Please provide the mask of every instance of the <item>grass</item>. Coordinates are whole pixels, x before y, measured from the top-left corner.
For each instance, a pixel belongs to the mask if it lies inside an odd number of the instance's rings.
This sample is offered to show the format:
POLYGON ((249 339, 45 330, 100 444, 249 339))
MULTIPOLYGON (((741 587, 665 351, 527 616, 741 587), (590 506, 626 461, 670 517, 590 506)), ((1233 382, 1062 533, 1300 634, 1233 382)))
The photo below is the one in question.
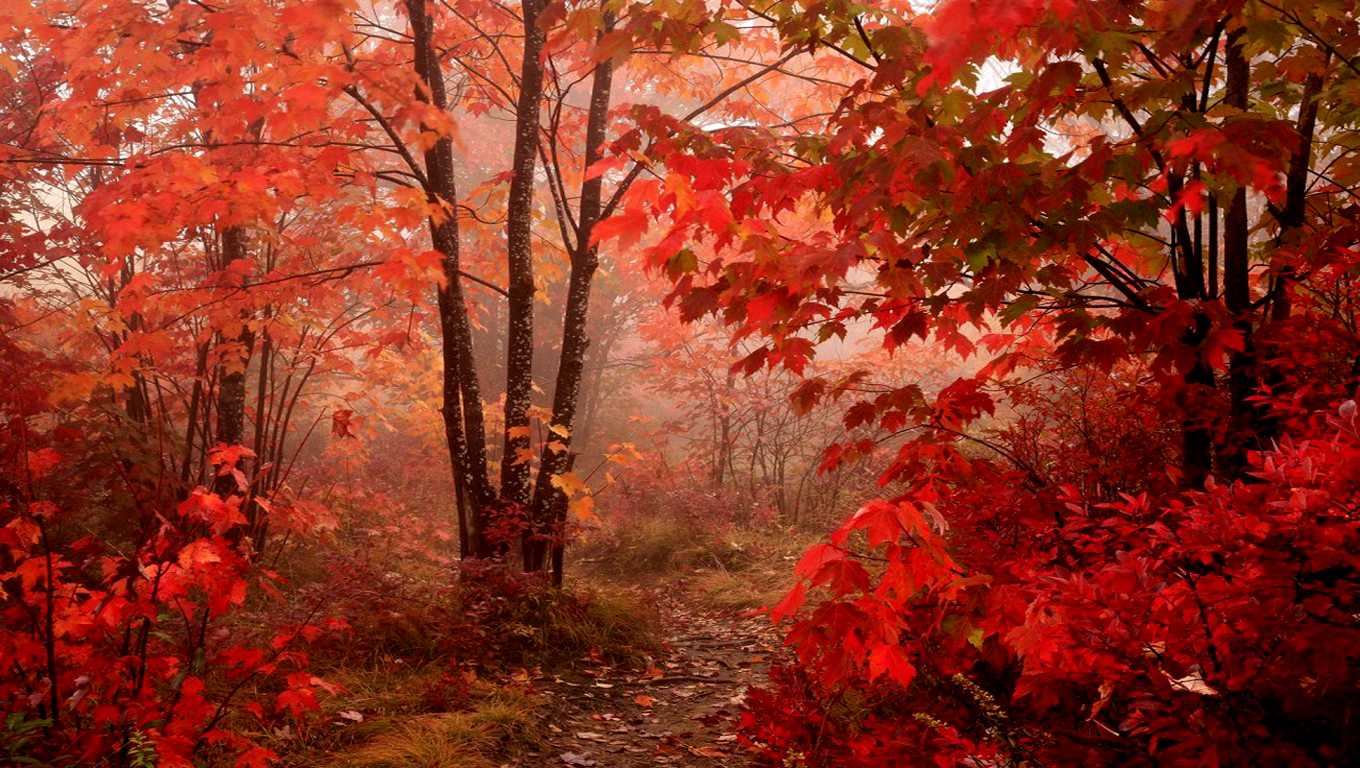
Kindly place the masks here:
POLYGON ((631 590, 611 590, 593 589, 573 595, 557 592, 545 612, 539 635, 543 652, 551 657, 565 655, 578 659, 587 654, 596 653, 610 661, 628 663, 640 661, 656 652, 659 647, 657 613, 641 597, 631 590))
POLYGON ((688 585, 688 589, 695 602, 706 607, 722 610, 749 610, 773 605, 780 600, 791 586, 790 571, 747 571, 740 573, 726 571, 708 570, 695 575, 688 585))
POLYGON ((664 581, 682 580, 692 601, 700 606, 722 610, 752 609, 776 604, 792 585, 793 568, 803 551, 820 539, 817 534, 779 527, 715 530, 698 525, 677 515, 659 515, 635 521, 613 530, 608 536, 578 548, 578 570, 583 568, 588 579, 653 584, 664 581))
POLYGON ((539 742, 540 737, 538 721, 539 699, 519 687, 478 680, 471 683, 465 708, 454 712, 429 712, 426 692, 443 674, 435 668, 408 670, 389 668, 368 670, 339 670, 335 679, 346 687, 344 693, 324 704, 330 725, 319 726, 286 745, 285 764, 315 768, 482 768, 496 765, 539 742), (340 713, 351 710, 364 713, 362 722, 345 723, 340 713))
POLYGON ((665 575, 680 570, 708 567, 740 570, 750 562, 750 554, 745 547, 726 533, 701 526, 677 516, 667 515, 644 518, 617 529, 604 539, 580 546, 579 557, 590 564, 592 572, 625 577, 639 577, 665 575))
POLYGON ((478 768, 499 764, 499 758, 514 754, 537 743, 540 737, 536 714, 540 700, 518 688, 482 684, 471 709, 465 712, 435 713, 391 721, 390 726, 355 748, 330 756, 327 763, 344 768, 478 768))
POLYGON ((644 660, 659 650, 656 619, 644 600, 616 591, 571 592, 534 586, 510 597, 498 597, 494 586, 486 593, 450 594, 456 599, 442 611, 426 612, 427 601, 400 601, 390 605, 410 606, 411 615, 385 617, 391 626, 373 627, 374 636, 354 637, 356 649, 334 649, 313 659, 315 671, 340 689, 340 694, 322 699, 323 712, 305 727, 255 735, 267 746, 283 755, 283 764, 311 768, 487 768, 508 762, 539 742, 540 700, 521 687, 525 668, 560 668, 589 657, 621 663, 644 660), (467 625, 445 626, 438 622, 474 610, 481 629, 474 642, 495 644, 490 656, 468 656, 457 650, 439 655, 448 642, 408 643, 409 627, 424 623, 427 634, 450 634, 467 625))
POLYGON ((326 762, 348 768, 478 768, 495 765, 486 756, 495 742, 491 732, 472 716, 461 713, 441 713, 408 719, 364 745, 347 753, 330 756, 326 762))

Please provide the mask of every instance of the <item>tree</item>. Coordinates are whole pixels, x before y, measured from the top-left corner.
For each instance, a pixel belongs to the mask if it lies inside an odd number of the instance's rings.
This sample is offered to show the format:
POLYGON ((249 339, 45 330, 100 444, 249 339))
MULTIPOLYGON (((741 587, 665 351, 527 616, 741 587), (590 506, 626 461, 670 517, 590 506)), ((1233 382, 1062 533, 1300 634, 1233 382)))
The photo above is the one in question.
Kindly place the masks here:
MULTIPOLYGON (((803 369, 819 343, 870 327, 890 350, 915 337, 985 360, 978 370, 931 395, 910 382, 873 399, 857 399, 854 377, 810 377, 796 396, 805 401, 851 400, 847 417, 914 434, 881 477, 891 497, 865 506, 798 568, 804 580, 776 614, 790 617, 811 588, 830 597, 794 627, 801 665, 757 709, 751 731, 778 757, 814 750, 827 765, 911 759, 1081 762, 1247 760, 1250 755, 1326 763, 1349 747, 1339 719, 1304 733, 1315 699, 1286 692, 1291 680, 1354 676, 1349 649, 1344 671, 1305 650, 1319 633, 1348 649, 1355 626, 1328 618, 1354 600, 1354 566, 1346 560, 1311 605, 1316 567, 1338 555, 1325 544, 1283 544, 1296 536, 1313 542, 1313 522, 1280 518, 1247 535, 1262 506, 1299 491, 1288 467, 1323 461, 1320 495, 1350 510, 1349 473, 1317 453, 1348 444, 1347 431, 1326 421, 1352 392, 1353 320, 1333 302, 1314 302, 1355 266, 1349 136, 1354 5, 1233 2, 1195 5, 945 2, 920 15, 887 3, 869 10, 840 4, 752 9, 780 29, 785 44, 835 51, 862 71, 820 133, 793 137, 747 125, 702 133, 662 118, 649 125, 668 191, 636 202, 670 224, 650 253, 654 265, 678 272, 674 298, 690 317, 717 313, 740 335, 764 338, 741 366, 803 369), (985 426, 1003 394, 1026 376, 1056 379, 1068 368, 1111 380, 1101 419, 1125 397, 1160 404, 1181 434, 1170 484, 1158 481, 1160 439, 1136 447, 1111 484, 1094 462, 1073 491, 985 426), (787 213, 806 208, 825 212, 825 227, 795 237, 787 213), (858 719, 824 714, 848 689, 866 703, 858 719), (716 258, 704 265, 675 255, 695 240, 713 246, 716 258), (1153 595, 1169 582, 1183 589, 1164 618, 1153 595), (1297 557, 1310 564, 1286 576, 1265 563, 1297 557), (1109 650, 1100 635, 1119 633, 1122 651, 1109 650), (697 206, 681 188, 713 192, 697 206), (861 275, 873 276, 872 290, 848 285, 861 275), (1284 603, 1248 594, 1279 589, 1284 603), (1135 485, 1153 496, 1118 496, 1135 485)), ((1317 523, 1343 539, 1354 529, 1354 515, 1344 512, 1317 523)), ((1320 706, 1347 712, 1355 702, 1343 695, 1320 706)), ((1075 407, 1061 392, 1055 410, 1075 407)))

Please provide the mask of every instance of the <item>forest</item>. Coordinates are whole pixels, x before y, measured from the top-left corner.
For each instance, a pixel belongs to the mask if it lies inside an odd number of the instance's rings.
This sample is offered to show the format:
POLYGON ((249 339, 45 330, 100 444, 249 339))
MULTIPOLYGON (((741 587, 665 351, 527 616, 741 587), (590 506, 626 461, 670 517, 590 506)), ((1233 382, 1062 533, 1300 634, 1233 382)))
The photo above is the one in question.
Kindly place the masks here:
POLYGON ((1342 766, 1360 751, 1360 2, 1330 0, 0 0, 0 765, 48 768, 298 768, 1342 766))

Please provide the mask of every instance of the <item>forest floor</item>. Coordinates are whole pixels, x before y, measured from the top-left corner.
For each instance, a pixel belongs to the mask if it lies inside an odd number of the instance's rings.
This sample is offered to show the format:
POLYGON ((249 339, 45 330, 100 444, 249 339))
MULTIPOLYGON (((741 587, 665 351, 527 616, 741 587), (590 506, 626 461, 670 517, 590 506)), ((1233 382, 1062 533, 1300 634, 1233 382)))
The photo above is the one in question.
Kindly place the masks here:
POLYGON ((568 570, 567 600, 540 600, 533 611, 503 615, 489 632, 520 644, 506 646, 506 661, 475 670, 459 665, 444 650, 450 617, 424 608, 451 599, 439 591, 414 593, 412 600, 392 602, 382 621, 363 627, 363 647, 336 658, 322 673, 337 686, 337 693, 324 701, 325 716, 309 728, 260 734, 294 768, 640 768, 658 766, 705 768, 749 766, 749 753, 738 744, 737 724, 748 689, 765 684, 770 663, 787 653, 780 630, 760 608, 775 604, 790 586, 793 564, 807 543, 806 536, 792 532, 740 531, 704 538, 684 529, 657 525, 640 537, 582 550, 568 570))
POLYGON ((682 585, 666 584, 640 589, 641 599, 651 599, 660 616, 661 654, 644 669, 629 669, 603 664, 587 664, 542 682, 548 703, 544 708, 545 742, 523 756, 520 765, 637 768, 645 766, 735 766, 748 764, 735 736, 737 720, 748 687, 765 683, 769 661, 781 651, 780 635, 767 616, 746 608, 716 607, 698 599, 682 585))

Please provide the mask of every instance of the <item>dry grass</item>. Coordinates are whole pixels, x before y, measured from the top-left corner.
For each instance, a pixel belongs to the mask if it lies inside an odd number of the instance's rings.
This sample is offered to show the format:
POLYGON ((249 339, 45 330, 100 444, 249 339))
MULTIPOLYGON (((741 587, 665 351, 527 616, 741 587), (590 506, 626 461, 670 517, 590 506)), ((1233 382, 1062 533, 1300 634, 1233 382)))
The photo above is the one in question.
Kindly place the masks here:
POLYGON ((460 713, 441 713, 421 716, 405 720, 356 749, 330 757, 327 763, 348 768, 479 768, 495 765, 485 756, 496 744, 491 732, 471 715, 460 713))
POLYGON ((286 764, 314 768, 490 768, 539 741, 537 711, 541 701, 519 688, 479 682, 473 684, 467 710, 454 712, 421 712, 425 702, 421 691, 436 678, 429 669, 406 674, 392 669, 385 678, 383 671, 343 673, 348 690, 342 696, 328 702, 326 708, 339 722, 339 713, 348 709, 366 712, 364 721, 345 725, 332 724, 325 730, 312 733, 305 747, 296 741, 285 757, 286 764))
POLYGON ((627 578, 648 578, 696 568, 722 568, 739 571, 751 561, 751 554, 732 534, 707 528, 677 516, 667 515, 641 519, 616 529, 608 536, 581 547, 575 555, 589 564, 592 572, 627 578))
POLYGON ((608 537, 581 548, 579 565, 590 581, 613 580, 651 584, 681 578, 692 600, 701 606, 723 610, 752 609, 776 604, 793 584, 793 568, 804 551, 821 538, 815 533, 781 528, 736 528, 723 531, 706 530, 678 516, 668 515, 646 519, 612 531, 608 537))
POLYGON ((780 600, 791 586, 791 569, 779 570, 749 570, 738 573, 727 571, 709 570, 696 574, 688 584, 689 593, 695 602, 706 607, 722 610, 745 610, 772 606, 780 600))

